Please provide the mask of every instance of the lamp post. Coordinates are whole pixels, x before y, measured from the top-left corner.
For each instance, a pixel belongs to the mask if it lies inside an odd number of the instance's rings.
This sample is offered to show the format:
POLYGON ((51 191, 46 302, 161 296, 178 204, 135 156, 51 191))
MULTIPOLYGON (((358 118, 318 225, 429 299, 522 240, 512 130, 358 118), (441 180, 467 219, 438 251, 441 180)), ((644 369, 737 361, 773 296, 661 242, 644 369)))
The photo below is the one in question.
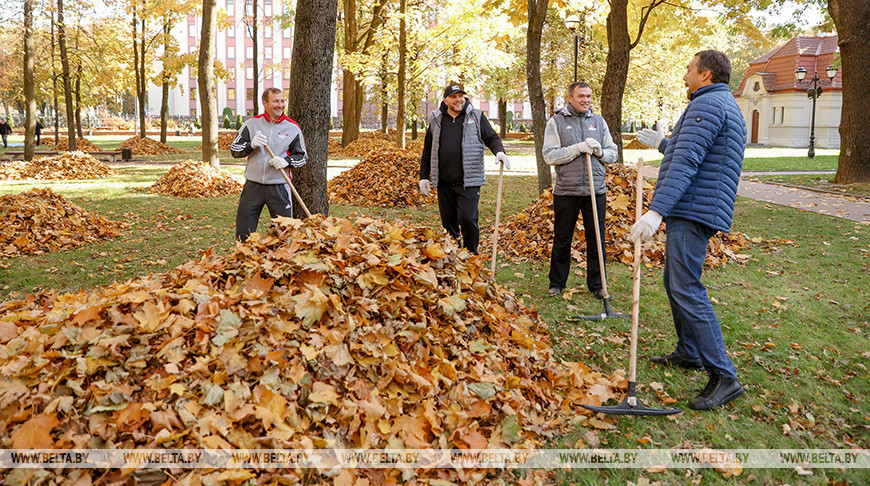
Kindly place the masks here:
POLYGON ((579 18, 575 15, 571 15, 566 17, 564 21, 566 28, 571 31, 574 37, 574 82, 576 82, 578 77, 577 69, 578 47, 578 33, 580 26, 581 22, 579 18))
POLYGON ((814 158, 815 154, 814 147, 814 129, 816 105, 816 101, 821 95, 823 91, 821 86, 826 86, 831 84, 839 69, 830 64, 825 72, 828 77, 828 81, 821 81, 817 71, 814 71, 814 75, 805 83, 803 82, 808 72, 804 68, 799 66, 795 73, 798 86, 811 86, 807 91, 808 98, 812 99, 811 130, 808 154, 808 158, 814 158))

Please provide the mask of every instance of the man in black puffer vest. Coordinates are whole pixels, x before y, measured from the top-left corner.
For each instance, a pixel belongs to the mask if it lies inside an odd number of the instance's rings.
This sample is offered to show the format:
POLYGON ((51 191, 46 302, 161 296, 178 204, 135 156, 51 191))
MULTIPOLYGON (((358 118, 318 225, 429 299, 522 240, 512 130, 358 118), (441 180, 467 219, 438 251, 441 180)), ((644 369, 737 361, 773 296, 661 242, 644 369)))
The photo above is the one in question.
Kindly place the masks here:
POLYGON ((460 84, 451 84, 445 89, 440 109, 430 114, 421 161, 419 186, 422 194, 429 195, 433 184, 437 187, 440 214, 442 225, 450 235, 459 240, 461 234, 463 247, 476 254, 479 242, 478 211, 480 188, 485 184, 484 161, 484 146, 488 147, 505 168, 510 169, 509 159, 505 154, 502 142, 481 110, 474 109, 460 84))

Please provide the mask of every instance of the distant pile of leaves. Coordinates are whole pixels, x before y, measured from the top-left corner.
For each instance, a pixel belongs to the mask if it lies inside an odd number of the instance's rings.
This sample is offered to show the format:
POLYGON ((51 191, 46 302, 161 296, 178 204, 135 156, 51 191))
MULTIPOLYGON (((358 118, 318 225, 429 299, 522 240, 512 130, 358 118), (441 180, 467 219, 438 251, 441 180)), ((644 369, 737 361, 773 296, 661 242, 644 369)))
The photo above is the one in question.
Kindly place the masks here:
POLYGON ((87 153, 79 151, 73 151, 50 157, 39 157, 31 161, 17 161, 0 164, 0 180, 5 179, 67 180, 90 179, 111 177, 116 174, 110 167, 87 153))
POLYGON ((636 138, 632 138, 623 148, 626 149, 648 149, 651 148, 647 146, 641 142, 636 138))
MULTIPOLYGON (((80 137, 76 139, 76 150, 84 152, 96 152, 104 150, 87 139, 80 137)), ((57 144, 54 146, 55 150, 61 151, 65 151, 69 150, 69 142, 68 138, 61 137, 57 144)))
POLYGON ((189 160, 174 166, 161 178, 148 188, 148 192, 179 197, 218 197, 242 193, 242 185, 227 172, 202 161, 189 160))
MULTIPOLYGON (((234 141, 237 136, 237 133, 220 133, 218 136, 218 145, 219 149, 224 150, 230 150, 232 142, 234 141)), ((202 151, 203 146, 202 144, 194 150, 202 151)))
MULTIPOLYGON (((360 132, 358 139, 352 142, 346 147, 342 148, 339 139, 337 143, 331 141, 329 147, 329 154, 333 156, 350 157, 366 157, 372 151, 385 147, 385 146, 398 148, 396 141, 396 131, 391 129, 388 134, 378 130, 374 131, 366 131, 360 132)), ((406 142, 406 150, 414 155, 418 160, 423 148, 423 139, 412 140, 408 139, 406 142)))
MULTIPOLYGON (((366 219, 348 220, 315 216, 305 221, 277 217, 269 234, 255 234, 224 257, 209 253, 170 271, 71 295, 40 293, 0 304, 0 368, 3 372, 0 407, 0 442, 16 449, 73 448, 198 448, 245 449, 384 448, 485 449, 489 447, 536 448, 551 434, 573 424, 608 429, 613 426, 579 406, 613 399, 626 384, 623 369, 606 377, 581 363, 556 360, 545 324, 511 292, 491 282, 485 261, 457 247, 450 237, 428 229, 366 219)), ((264 482, 299 484, 301 474, 321 474, 316 471, 270 469, 246 473, 264 482)), ((347 484, 383 484, 383 475, 402 477, 400 470, 343 470, 354 477, 347 484)), ((407 471, 412 476, 456 482, 473 471, 437 470, 407 471)), ((220 471, 177 471, 174 478, 194 477, 212 485, 220 471)), ((108 483, 122 481, 133 470, 113 470, 101 478, 108 483)), ((69 470, 95 478, 103 471, 69 470)), ((309 479, 334 484, 323 476, 309 479)))
POLYGON ((139 137, 131 137, 123 142, 120 146, 120 148, 124 148, 131 149, 133 155, 158 155, 182 153, 182 151, 159 141, 147 137, 143 138, 139 137))
POLYGON ((38 146, 55 146, 55 140, 53 136, 41 136, 40 139, 40 145, 38 146))
POLYGON ((330 202, 336 204, 344 204, 368 207, 406 207, 437 203, 435 195, 423 196, 419 190, 419 161, 417 157, 408 152, 389 145, 382 145, 368 152, 365 158, 353 167, 330 180, 327 187, 330 202))
POLYGON ((89 212, 48 188, 37 188, 18 194, 0 196, 0 216, 4 224, 0 228, 0 256, 13 257, 25 254, 38 254, 75 248, 100 239, 118 236, 123 227, 122 223, 110 221, 103 217, 89 212))
MULTIPOLYGON (((513 262, 548 261, 551 257, 554 229, 553 196, 551 190, 546 190, 540 197, 521 212, 506 219, 504 226, 500 228, 499 251, 513 262)), ((609 165, 606 178, 607 190, 607 202, 605 236, 605 245, 607 256, 629 265, 633 263, 633 244, 628 237, 635 220, 636 182, 637 172, 635 168, 618 164, 609 165)), ((749 256, 738 252, 749 247, 751 242, 745 234, 737 232, 725 233, 719 232, 709 241, 706 265, 714 267, 730 262, 745 262, 749 256)), ((649 243, 644 244, 644 265, 662 267, 664 263, 666 228, 664 224, 649 243)), ((571 252, 572 260, 585 265, 586 251, 585 231, 580 217, 575 228, 571 252)), ((644 212, 648 209, 652 199, 654 186, 644 180, 643 197, 644 212)))

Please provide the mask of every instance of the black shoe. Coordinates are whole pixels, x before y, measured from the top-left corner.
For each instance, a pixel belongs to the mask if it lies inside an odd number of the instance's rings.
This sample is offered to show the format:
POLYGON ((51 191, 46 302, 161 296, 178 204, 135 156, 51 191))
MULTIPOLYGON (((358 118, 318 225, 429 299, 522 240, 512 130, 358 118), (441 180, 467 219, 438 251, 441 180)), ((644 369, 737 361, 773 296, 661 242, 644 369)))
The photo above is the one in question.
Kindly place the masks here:
POLYGON ((590 290, 590 293, 598 299, 602 301, 605 297, 603 290, 604 289, 597 289, 593 290, 590 290))
POLYGON ((736 378, 731 378, 716 374, 712 374, 708 383, 702 392, 688 403, 689 408, 696 410, 708 410, 728 403, 736 399, 744 394, 745 390, 736 378))
POLYGON ((700 362, 692 361, 679 356, 674 353, 667 355, 657 356, 649 358, 649 361, 656 364, 662 364, 672 366, 676 366, 692 370, 700 370, 704 368, 700 362))
POLYGON ((558 295, 561 293, 562 289, 558 287, 553 286, 551 287, 550 287, 547 293, 548 296, 553 297, 558 295))

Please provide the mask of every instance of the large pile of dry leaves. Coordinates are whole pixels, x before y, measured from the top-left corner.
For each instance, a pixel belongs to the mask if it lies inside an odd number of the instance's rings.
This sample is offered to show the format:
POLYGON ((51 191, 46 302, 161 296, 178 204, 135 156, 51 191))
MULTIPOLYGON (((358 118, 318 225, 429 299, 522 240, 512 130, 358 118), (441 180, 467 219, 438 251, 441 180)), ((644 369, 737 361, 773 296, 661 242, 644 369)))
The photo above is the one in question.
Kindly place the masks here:
MULTIPOLYGON (((76 150, 84 152, 96 152, 104 150, 87 139, 80 137, 76 139, 76 150)), ((54 148, 59 151, 65 151, 69 150, 69 139, 61 137, 59 141, 54 148)))
MULTIPOLYGON (((552 249, 554 212, 552 191, 548 190, 521 212, 506 219, 499 232, 499 251, 513 262, 549 261, 552 249)), ((636 182, 637 171, 633 167, 615 164, 609 166, 606 178, 607 188, 607 203, 605 237, 605 245, 607 256, 629 265, 633 263, 633 244, 628 237, 635 220, 636 182)), ((717 266, 733 261, 745 261, 748 257, 738 252, 750 246, 750 239, 744 233, 732 232, 727 234, 719 232, 709 241, 706 265, 717 266)), ((660 267, 664 264, 666 229, 664 224, 652 240, 644 245, 644 265, 660 267)), ((578 218, 578 222, 575 228, 571 254, 574 261, 585 264, 586 256, 586 244, 582 218, 578 218)), ((643 191, 643 206, 645 212, 651 203, 654 187, 645 180, 643 191)), ((490 232, 488 248, 491 248, 492 237, 490 232)))
POLYGON ((78 247, 103 238, 118 236, 124 224, 107 220, 103 217, 89 212, 48 188, 30 190, 19 194, 0 196, 0 214, 3 224, 0 228, 0 256, 11 257, 27 254, 39 254, 78 247))
POLYGON ((148 188, 148 192, 179 197, 218 197, 242 193, 242 185, 227 172, 202 161, 189 160, 174 166, 161 178, 148 188))
MULTIPOLYGON (((485 261, 457 247, 451 238, 432 229, 364 219, 352 221, 316 215, 306 220, 276 218, 271 234, 254 236, 223 257, 210 253, 170 271, 71 295, 41 293, 0 305, 0 441, 10 448, 438 448, 537 447, 551 433, 572 422, 600 428, 611 426, 578 406, 583 403, 597 404, 612 398, 625 383, 622 369, 607 378, 579 363, 565 363, 555 359, 545 324, 510 292, 490 282, 485 261)), ((259 478, 298 482, 301 471, 267 470, 259 478)), ((419 476, 458 481, 466 471, 418 470, 419 476)), ((381 471, 352 470, 357 479, 381 471)), ((387 485, 401 479, 401 473, 386 474, 387 485)), ((328 477, 308 480, 332 484, 328 477)))
POLYGON ((434 195, 424 196, 419 192, 419 158, 409 152, 390 145, 382 145, 368 153, 366 157, 351 169, 340 174, 328 182, 329 201, 336 204, 347 204, 368 207, 376 206, 383 207, 398 207, 417 206, 423 204, 433 204, 437 201, 434 195))
MULTIPOLYGON (((367 157, 370 152, 386 147, 398 147, 396 140, 396 130, 390 129, 388 134, 380 130, 372 131, 366 131, 360 132, 358 139, 352 142, 346 147, 341 147, 340 139, 330 139, 329 150, 329 154, 333 156, 348 157, 367 157)), ((413 154, 418 160, 422 152, 424 140, 421 138, 414 140, 407 139, 405 150, 413 154)))
POLYGON ((159 141, 147 137, 143 138, 134 136, 124 141, 119 147, 131 149, 132 153, 136 155, 158 155, 182 153, 182 151, 159 141))
POLYGON ((636 138, 632 138, 623 148, 626 149, 648 149, 651 148, 647 146, 641 142, 636 138))
POLYGON ((78 151, 64 153, 51 157, 39 157, 31 161, 15 161, 0 165, 0 179, 27 179, 48 180, 89 179, 110 177, 116 174, 110 167, 87 153, 78 151))
POLYGON ((53 136, 41 136, 40 139, 40 147, 43 146, 55 146, 55 140, 53 136))
MULTIPOLYGON (((232 142, 234 141, 237 136, 237 133, 220 133, 218 136, 218 145, 219 149, 224 150, 230 150, 232 142)), ((195 149, 196 150, 202 150, 202 144, 195 149)))

